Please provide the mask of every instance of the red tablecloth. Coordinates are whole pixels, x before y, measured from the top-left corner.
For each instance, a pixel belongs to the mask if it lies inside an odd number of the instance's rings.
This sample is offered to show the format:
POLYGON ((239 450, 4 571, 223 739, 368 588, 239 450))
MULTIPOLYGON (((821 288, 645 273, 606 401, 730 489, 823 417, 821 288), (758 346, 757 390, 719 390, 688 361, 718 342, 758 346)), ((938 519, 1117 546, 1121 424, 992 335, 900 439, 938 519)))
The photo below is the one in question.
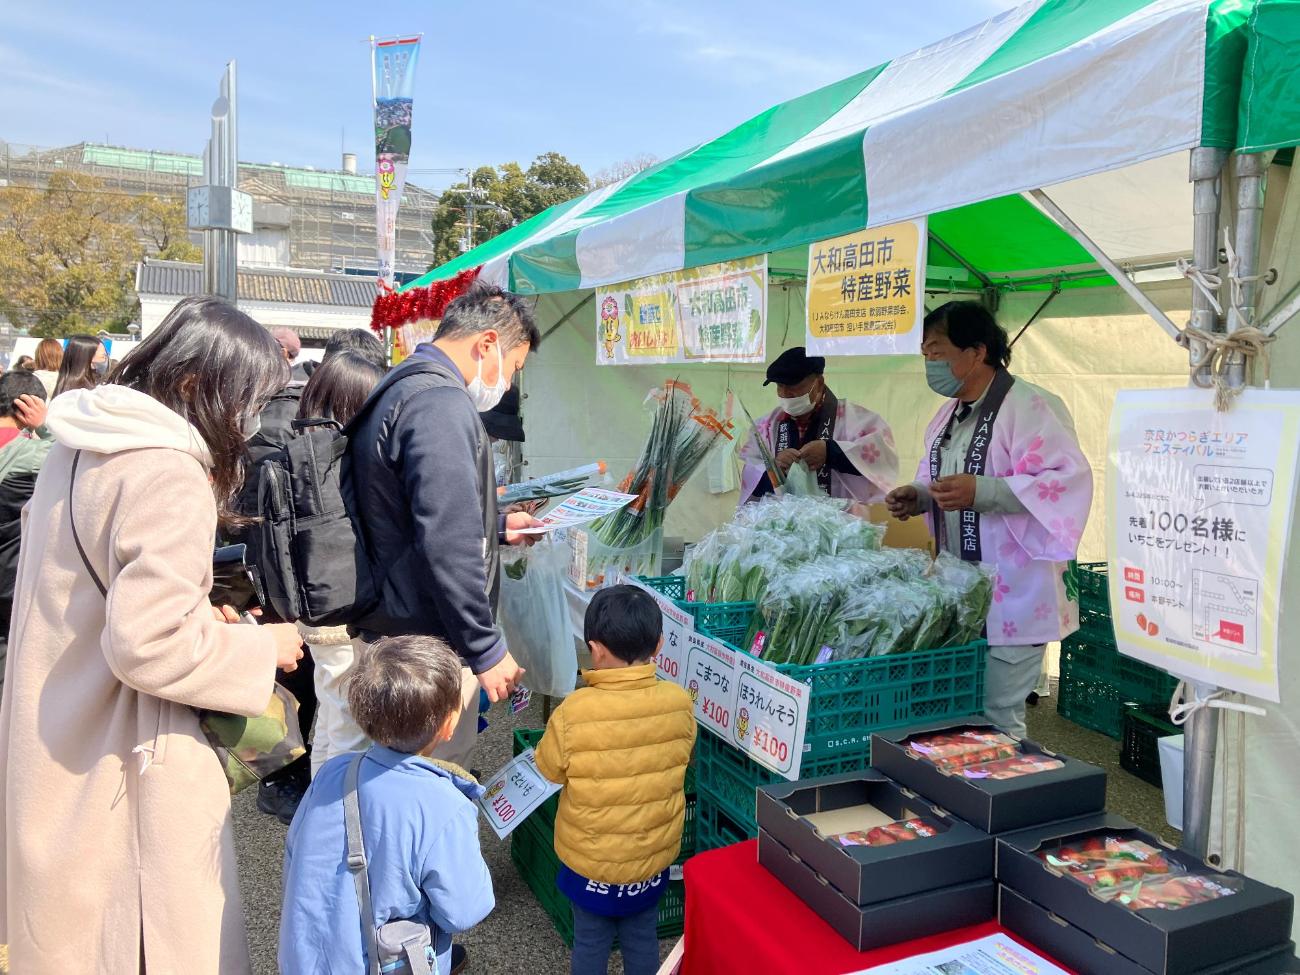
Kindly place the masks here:
POLYGON ((841 975, 907 958, 1003 931, 994 921, 868 952, 859 952, 757 862, 757 841, 750 841, 695 856, 685 864, 686 901, 684 975, 725 975, 729 973, 754 972, 807 975, 841 975))

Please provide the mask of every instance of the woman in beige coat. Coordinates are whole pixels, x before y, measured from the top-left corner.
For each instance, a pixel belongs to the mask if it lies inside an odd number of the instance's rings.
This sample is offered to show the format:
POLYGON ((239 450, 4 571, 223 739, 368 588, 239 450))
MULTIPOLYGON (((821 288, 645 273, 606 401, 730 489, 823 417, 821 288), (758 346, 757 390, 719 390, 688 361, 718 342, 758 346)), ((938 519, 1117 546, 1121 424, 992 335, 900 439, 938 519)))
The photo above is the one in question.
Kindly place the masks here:
POLYGON ((288 374, 277 345, 257 323, 217 298, 185 299, 118 369, 107 385, 66 394, 51 405, 47 423, 56 440, 25 512, 7 670, 0 712, 0 943, 9 943, 11 971, 25 975, 65 973, 244 973, 250 966, 236 875, 229 797, 221 765, 199 728, 195 707, 258 715, 270 699, 275 666, 292 667, 300 654, 297 629, 289 625, 256 627, 219 622, 208 602, 217 516, 241 479, 244 429, 288 374), (79 554, 72 521, 89 564, 108 590, 105 598, 79 554))

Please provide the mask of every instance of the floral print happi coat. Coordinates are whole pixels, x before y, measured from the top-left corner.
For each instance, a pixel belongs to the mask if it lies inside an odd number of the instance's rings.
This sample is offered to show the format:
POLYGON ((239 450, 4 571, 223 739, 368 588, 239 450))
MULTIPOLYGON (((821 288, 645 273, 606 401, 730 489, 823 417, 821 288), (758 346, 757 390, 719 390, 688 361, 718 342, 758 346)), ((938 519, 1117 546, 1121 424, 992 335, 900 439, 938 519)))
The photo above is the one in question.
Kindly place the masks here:
MULTIPOLYGON (((1065 575, 1069 562, 1074 559, 1090 510, 1093 488, 1092 471, 1080 448, 1071 417, 1059 397, 1021 379, 1015 379, 994 423, 985 475, 1004 479, 1027 511, 1020 514, 980 514, 980 541, 983 561, 998 570, 987 630, 989 643, 1023 646, 1056 642, 1079 628, 1078 598, 1066 588, 1065 575)), ((958 404, 952 399, 939 410, 927 430, 918 479, 929 482, 929 455, 936 438, 942 436, 958 404)))

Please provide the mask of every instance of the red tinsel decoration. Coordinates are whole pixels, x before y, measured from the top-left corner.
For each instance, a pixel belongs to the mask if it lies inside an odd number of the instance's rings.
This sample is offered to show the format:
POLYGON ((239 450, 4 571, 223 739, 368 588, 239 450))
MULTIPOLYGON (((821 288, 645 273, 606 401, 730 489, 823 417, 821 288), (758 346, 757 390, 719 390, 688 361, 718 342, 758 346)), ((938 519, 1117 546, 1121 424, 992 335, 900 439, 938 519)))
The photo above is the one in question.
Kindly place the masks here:
POLYGON ((372 310, 371 329, 382 335, 386 327, 396 328, 419 321, 440 319, 448 305, 467 291, 476 279, 481 269, 476 267, 462 272, 451 278, 434 282, 427 286, 409 289, 405 291, 382 294, 376 298, 372 310))

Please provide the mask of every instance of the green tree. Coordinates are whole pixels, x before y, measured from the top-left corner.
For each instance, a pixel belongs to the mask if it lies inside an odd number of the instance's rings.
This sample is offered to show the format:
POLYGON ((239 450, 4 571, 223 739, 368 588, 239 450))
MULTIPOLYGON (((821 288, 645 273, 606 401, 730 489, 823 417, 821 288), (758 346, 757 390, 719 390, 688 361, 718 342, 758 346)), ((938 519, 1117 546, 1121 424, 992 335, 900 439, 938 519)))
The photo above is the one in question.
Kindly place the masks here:
POLYGON ((435 240, 435 267, 460 256, 472 220, 473 242, 476 246, 554 205, 567 201, 588 191, 591 185, 582 168, 558 153, 550 152, 538 156, 526 171, 515 161, 496 167, 481 167, 474 171, 472 179, 473 193, 469 189, 469 182, 458 182, 444 192, 432 220, 432 229, 435 240))
POLYGON ((85 173, 61 172, 52 175, 46 188, 0 187, 0 310, 14 325, 29 328, 34 335, 59 337, 73 333, 123 327, 135 317, 139 305, 134 290, 135 266, 146 254, 181 260, 194 260, 199 254, 186 237, 182 202, 146 196, 136 197, 105 189, 101 180, 85 173))

